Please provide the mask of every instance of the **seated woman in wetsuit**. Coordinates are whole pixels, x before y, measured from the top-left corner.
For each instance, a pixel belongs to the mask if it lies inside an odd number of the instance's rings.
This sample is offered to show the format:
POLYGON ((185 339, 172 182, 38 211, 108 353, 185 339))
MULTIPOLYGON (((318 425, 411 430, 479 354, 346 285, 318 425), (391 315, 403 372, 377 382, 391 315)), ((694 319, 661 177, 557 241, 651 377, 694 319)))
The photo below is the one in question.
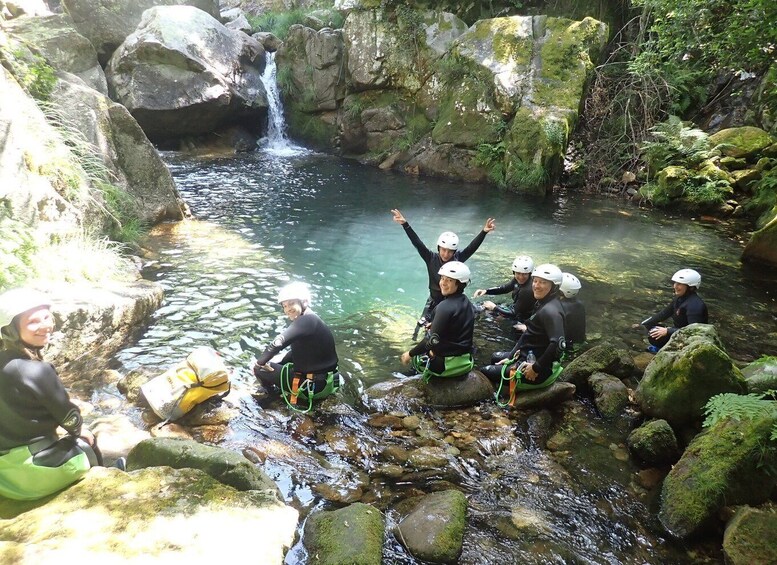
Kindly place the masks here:
POLYGON ((564 313, 558 297, 560 285, 562 281, 562 272, 556 265, 544 264, 537 267, 532 274, 532 286, 537 305, 535 312, 526 322, 526 330, 510 352, 496 355, 500 360, 492 359, 493 364, 485 366, 480 369, 492 382, 500 382, 505 364, 512 364, 505 370, 516 369, 517 382, 523 385, 544 385, 553 372, 553 364, 561 354, 564 341, 564 313), (526 362, 531 353, 536 359, 532 362, 526 362))
POLYGON ((495 295, 511 293, 512 303, 508 305, 498 305, 491 301, 483 301, 483 308, 513 320, 513 323, 521 324, 530 317, 534 309, 535 301, 531 285, 531 274, 534 268, 534 262, 530 256, 517 256, 512 264, 513 278, 501 286, 476 290, 472 297, 477 298, 484 295, 495 295))
POLYGON ((280 335, 276 337, 257 360, 253 368, 254 374, 268 391, 279 388, 282 396, 294 406, 299 396, 310 405, 313 399, 319 400, 324 398, 337 390, 340 384, 340 376, 337 370, 338 361, 333 334, 329 328, 310 307, 311 298, 309 289, 304 283, 294 282, 282 288, 279 293, 278 300, 291 323, 280 335), (270 362, 271 358, 287 347, 291 350, 285 355, 281 363, 270 362))
POLYGON ((7 291, 0 296, 0 335, 3 339, 0 354, 0 495, 17 500, 34 500, 56 492, 77 481, 93 466, 101 463, 93 435, 83 426, 80 410, 71 400, 53 366, 42 361, 42 350, 48 344, 54 325, 48 299, 40 292, 21 288, 7 291), (67 434, 60 439, 57 433, 57 428, 62 428, 67 434))
POLYGON ((475 318, 473 306, 463 292, 471 277, 469 268, 463 262, 451 261, 441 266, 438 272, 440 276, 440 288, 444 299, 434 309, 431 325, 424 339, 408 351, 401 354, 401 362, 406 365, 412 362, 414 368, 423 374, 426 379, 432 376, 441 377, 456 377, 468 374, 474 365, 472 358, 474 323, 475 318))
POLYGON ((708 314, 706 305, 697 292, 701 282, 701 275, 695 270, 686 268, 678 271, 672 276, 674 298, 664 309, 638 324, 631 326, 637 328, 643 326, 648 329, 649 351, 655 352, 662 348, 667 343, 674 332, 681 328, 693 323, 708 323, 708 314), (672 316, 674 327, 667 327, 657 324, 672 316))

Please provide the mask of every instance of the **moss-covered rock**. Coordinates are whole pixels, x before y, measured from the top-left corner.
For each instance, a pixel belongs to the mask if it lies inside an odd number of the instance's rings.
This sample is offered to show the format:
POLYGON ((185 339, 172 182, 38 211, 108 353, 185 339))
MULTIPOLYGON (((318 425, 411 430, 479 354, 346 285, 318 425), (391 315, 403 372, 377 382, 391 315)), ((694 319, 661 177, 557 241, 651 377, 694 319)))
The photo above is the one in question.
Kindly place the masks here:
POLYGON ((647 422, 630 433, 627 439, 627 444, 632 454, 639 459, 651 465, 662 465, 672 463, 677 460, 679 453, 678 442, 673 430, 666 420, 659 419, 647 422))
POLYGON ((747 384, 748 392, 753 393, 764 393, 769 390, 777 390, 777 357, 773 356, 762 356, 762 357, 746 366, 742 371, 747 384))
POLYGON ((308 519, 305 525, 304 542, 309 554, 308 562, 312 565, 342 565, 346 564, 371 565, 380 565, 382 561, 382 549, 384 537, 384 518, 377 509, 362 503, 356 503, 338 510, 314 512, 308 519))
POLYGON ((594 401, 597 408, 601 415, 606 418, 614 418, 618 416, 629 403, 628 391, 626 386, 622 383, 620 379, 604 373, 597 372, 589 377, 588 383, 594 393, 594 401))
POLYGON ((769 499, 775 489, 775 482, 768 472, 777 465, 777 445, 769 439, 773 427, 777 422, 775 416, 764 416, 753 419, 724 419, 694 438, 666 478, 662 489, 659 519, 669 533, 678 538, 685 538, 697 532, 714 521, 720 509, 725 505, 758 504, 769 499))
POLYGON ((713 326, 705 324, 692 324, 675 332, 670 339, 649 364, 636 391, 637 399, 644 413, 649 417, 665 419, 675 426, 698 422, 702 417, 703 407, 712 396, 726 392, 743 393, 747 390, 744 378, 725 351, 713 326))
POLYGON ((748 159, 757 155, 766 148, 775 143, 775 139, 767 132, 759 128, 752 126, 741 127, 724 129, 710 136, 710 142, 713 147, 718 146, 722 155, 738 158, 743 158, 748 159))
POLYGON ((158 437, 142 441, 129 452, 127 466, 128 470, 133 470, 158 466, 166 466, 178 469, 189 468, 202 470, 215 479, 238 490, 252 490, 262 493, 270 499, 283 500, 278 487, 265 473, 240 454, 220 447, 209 446, 189 440, 158 437))
POLYGON ((723 549, 727 565, 748 565, 764 563, 777 563, 777 540, 774 535, 777 530, 777 508, 771 503, 758 508, 754 508, 746 506, 738 509, 732 519, 727 523, 723 540, 723 549))
POLYGON ((593 347, 571 361, 562 371, 559 380, 573 383, 579 388, 585 387, 590 376, 597 372, 605 373, 623 379, 637 375, 638 371, 630 354, 625 348, 611 344, 605 343, 593 347))
POLYGON ((399 538, 412 555, 422 560, 434 563, 455 563, 462 549, 467 505, 466 497, 459 490, 449 490, 434 493, 424 496, 413 510, 401 520, 397 527, 399 538))
POLYGON ((658 193, 655 198, 662 201, 666 199, 671 200, 679 197, 683 195, 687 181, 691 175, 690 171, 684 167, 680 166, 670 166, 660 170, 656 177, 657 189, 658 193))
POLYGON ((467 76, 443 101, 440 106, 438 119, 432 133, 432 140, 438 144, 452 144, 460 147, 475 148, 482 143, 495 143, 499 140, 503 123, 502 115, 498 110, 489 90, 475 77, 467 76))
POLYGON ((767 264, 777 266, 777 205, 771 213, 771 219, 759 230, 754 233, 745 247, 742 257, 743 261, 748 261, 767 264))

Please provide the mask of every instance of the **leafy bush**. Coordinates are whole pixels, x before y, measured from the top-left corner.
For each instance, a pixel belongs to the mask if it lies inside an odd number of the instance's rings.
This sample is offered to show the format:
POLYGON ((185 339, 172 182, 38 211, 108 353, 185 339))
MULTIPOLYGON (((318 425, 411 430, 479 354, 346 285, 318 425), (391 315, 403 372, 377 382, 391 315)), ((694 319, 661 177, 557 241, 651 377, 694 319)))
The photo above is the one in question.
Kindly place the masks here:
POLYGON ((249 23, 251 24, 252 30, 257 31, 269 32, 282 40, 287 39, 289 28, 295 24, 302 24, 306 17, 306 12, 299 9, 280 12, 266 12, 259 16, 248 16, 249 23))
POLYGON ((763 227, 773 216, 773 211, 777 205, 777 161, 771 160, 776 162, 769 169, 764 171, 763 176, 755 184, 753 188, 753 198, 747 203, 745 207, 748 212, 758 216, 757 227, 763 227))
POLYGON ((31 228, 18 221, 11 219, 3 208, 0 212, 0 289, 6 289, 19 285, 34 274, 34 256, 36 248, 31 228))
POLYGON ((650 131, 653 140, 644 142, 641 147, 642 154, 650 170, 654 172, 660 170, 669 165, 692 167, 711 157, 709 136, 701 130, 688 125, 676 116, 670 116, 668 120, 655 125, 650 131))
POLYGON ((506 150, 504 142, 500 142, 495 144, 482 143, 478 145, 475 160, 475 164, 486 169, 488 173, 489 180, 501 188, 505 188, 505 166, 504 162, 506 150))

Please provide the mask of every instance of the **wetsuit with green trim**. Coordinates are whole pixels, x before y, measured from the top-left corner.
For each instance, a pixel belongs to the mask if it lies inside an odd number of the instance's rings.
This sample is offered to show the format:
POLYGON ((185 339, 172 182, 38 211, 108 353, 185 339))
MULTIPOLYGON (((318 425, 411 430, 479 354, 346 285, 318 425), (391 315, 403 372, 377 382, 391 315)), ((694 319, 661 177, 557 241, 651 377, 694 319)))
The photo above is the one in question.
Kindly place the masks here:
MULTIPOLYGON (((538 376, 535 381, 529 381, 522 377, 521 382, 525 384, 541 384, 551 376, 553 369, 553 362, 557 360, 562 350, 564 339, 564 311, 556 293, 550 293, 542 300, 537 302, 537 310, 526 322, 527 329, 518 340, 512 351, 508 353, 507 358, 517 358, 516 364, 520 365, 526 358, 529 352, 533 351, 536 357, 533 369, 538 376)), ((485 366, 480 369, 490 380, 496 383, 500 382, 503 366, 494 364, 485 366)))
POLYGON ((271 343, 257 360, 254 370, 254 374, 268 390, 280 386, 281 369, 285 363, 293 363, 292 372, 302 374, 314 374, 314 392, 318 393, 327 386, 327 373, 334 372, 335 385, 339 387, 339 375, 337 371, 338 358, 332 332, 319 316, 308 307, 271 343), (280 364, 269 362, 272 357, 287 347, 291 350, 286 354, 280 364), (268 363, 275 369, 271 372, 259 368, 268 363))
MULTIPOLYGON (((422 317, 429 320, 431 313, 434 309, 443 299, 439 284, 440 279, 439 270, 445 262, 442 259, 439 253, 428 248, 412 228, 408 222, 401 223, 408 237, 420 256, 426 264, 428 272, 430 296, 425 305, 422 317)), ((455 251, 451 260, 454 261, 464 262, 474 254, 483 242, 488 232, 482 230, 470 243, 466 248, 455 251)))
POLYGON ((533 294, 531 277, 529 277, 525 283, 521 284, 514 278, 500 286, 486 289, 486 295, 496 295, 512 293, 513 302, 509 305, 500 305, 496 307, 494 311, 501 315, 520 322, 528 319, 532 314, 536 302, 533 294))
POLYGON ((649 336, 649 343, 660 349, 667 343, 675 331, 693 323, 708 323, 708 313, 706 305, 693 287, 689 287, 683 296, 674 297, 670 304, 661 311, 641 322, 641 325, 649 330, 660 322, 667 319, 671 316, 675 327, 669 327, 666 336, 657 340, 649 336))
POLYGON ((586 313, 584 304, 575 297, 570 298, 565 298, 561 299, 561 303, 565 316, 565 332, 566 348, 571 349, 576 345, 583 344, 586 340, 586 313))
POLYGON ((445 357, 452 357, 472 353, 475 315, 472 304, 461 289, 458 293, 444 297, 434 310, 431 326, 424 339, 414 346, 408 353, 413 357, 434 354, 429 363, 429 369, 437 373, 442 373, 445 368, 445 357))

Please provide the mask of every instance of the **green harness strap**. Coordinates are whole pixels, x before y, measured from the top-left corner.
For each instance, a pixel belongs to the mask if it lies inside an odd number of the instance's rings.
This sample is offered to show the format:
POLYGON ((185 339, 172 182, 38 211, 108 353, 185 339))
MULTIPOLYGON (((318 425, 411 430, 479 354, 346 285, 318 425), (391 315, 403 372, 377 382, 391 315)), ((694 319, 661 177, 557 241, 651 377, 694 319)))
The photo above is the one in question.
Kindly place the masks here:
POLYGON ((426 355, 413 357, 412 362, 413 366, 421 375, 424 382, 428 383, 431 377, 458 377, 469 373, 474 367, 474 359, 470 353, 460 355, 456 356, 444 357, 444 361, 445 369, 440 373, 432 371, 429 367, 432 358, 426 355))
POLYGON ((505 372, 517 361, 512 359, 502 366, 500 383, 495 394, 495 400, 497 405, 503 409, 514 405, 517 390, 534 390, 548 387, 556 381, 563 369, 562 365, 558 361, 554 361, 552 372, 549 378, 543 382, 538 384, 531 384, 521 382, 522 373, 516 369, 515 373, 511 376, 505 372), (507 381, 510 391, 508 401, 504 403, 500 401, 501 390, 507 381))
POLYGON ((311 394, 314 381, 304 378, 295 392, 293 389, 293 383, 290 378, 292 362, 283 365, 280 376, 280 387, 282 396, 288 407, 292 410, 301 413, 307 413, 312 409, 313 401, 323 399, 334 393, 339 389, 339 385, 334 385, 334 376, 337 371, 331 371, 326 374, 326 386, 320 392, 311 394), (300 397, 308 403, 307 408, 301 409, 296 406, 296 400, 292 397, 300 397))

